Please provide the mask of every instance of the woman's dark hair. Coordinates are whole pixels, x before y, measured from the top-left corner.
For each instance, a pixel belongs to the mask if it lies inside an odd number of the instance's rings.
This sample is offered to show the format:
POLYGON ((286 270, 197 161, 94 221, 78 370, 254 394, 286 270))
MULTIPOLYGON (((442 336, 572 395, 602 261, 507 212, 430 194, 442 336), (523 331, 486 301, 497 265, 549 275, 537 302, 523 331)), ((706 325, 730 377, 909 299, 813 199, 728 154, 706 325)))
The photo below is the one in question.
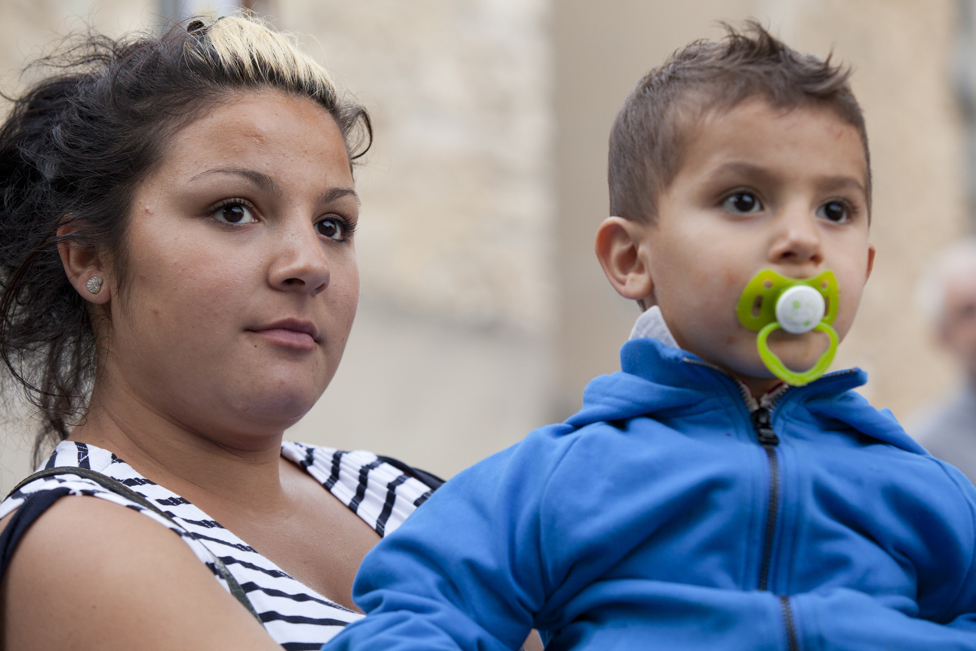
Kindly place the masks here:
POLYGON ((273 30, 249 14, 221 18, 209 26, 196 19, 186 28, 175 26, 161 36, 137 34, 115 40, 94 33, 68 40, 60 52, 32 64, 54 72, 16 99, 0 133, 0 357, 40 413, 41 427, 33 450, 36 462, 47 444, 65 439, 87 408, 97 363, 95 336, 88 304, 68 281, 58 251, 59 243, 99 252, 111 259, 120 293, 125 285, 127 220, 135 190, 159 162, 170 139, 177 131, 238 92, 273 89, 312 99, 333 116, 345 140, 351 162, 368 151, 373 133, 366 109, 341 97, 326 71, 298 48, 293 38, 273 30))

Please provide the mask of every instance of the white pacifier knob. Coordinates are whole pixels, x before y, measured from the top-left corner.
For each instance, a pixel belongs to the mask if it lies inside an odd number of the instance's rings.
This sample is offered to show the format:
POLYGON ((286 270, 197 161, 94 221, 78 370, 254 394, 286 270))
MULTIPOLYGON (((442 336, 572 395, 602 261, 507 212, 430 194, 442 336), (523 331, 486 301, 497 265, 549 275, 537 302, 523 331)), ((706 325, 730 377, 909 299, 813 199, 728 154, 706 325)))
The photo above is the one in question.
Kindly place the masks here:
POLYGON ((776 319, 782 329, 792 334, 801 334, 813 330, 823 318, 825 313, 825 302, 823 296, 815 289, 806 285, 796 285, 782 292, 776 304, 776 319))

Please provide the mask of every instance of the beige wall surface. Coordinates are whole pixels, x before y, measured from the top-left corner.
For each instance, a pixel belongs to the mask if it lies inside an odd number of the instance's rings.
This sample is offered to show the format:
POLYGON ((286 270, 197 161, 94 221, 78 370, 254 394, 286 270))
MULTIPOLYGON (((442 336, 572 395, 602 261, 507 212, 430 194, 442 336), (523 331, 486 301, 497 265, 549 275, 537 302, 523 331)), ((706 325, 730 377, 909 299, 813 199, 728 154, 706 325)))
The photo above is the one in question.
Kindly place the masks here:
MULTIPOLYGON (((138 28, 156 19, 155 6, 127 0, 103 0, 94 4, 86 0, 0 0, 0 91, 12 94, 32 77, 28 74, 22 77, 20 73, 25 63, 44 54, 50 46, 70 31, 84 29, 88 23, 107 34, 119 35, 128 30, 138 28)), ((34 424, 18 400, 20 395, 17 390, 8 388, 1 403, 6 407, 0 441, 0 497, 30 470, 30 451, 32 447, 34 424)), ((3 102, 0 106, 0 116, 6 113, 7 105, 3 102)))
MULTIPOLYGON (((269 0, 260 3, 279 27, 304 34, 305 48, 373 113, 377 142, 356 177, 363 204, 357 246, 363 280, 360 310, 343 363, 321 402, 287 436, 300 440, 393 455, 446 476, 523 437, 531 428, 574 412, 589 378, 618 368, 617 351, 637 316, 637 307, 615 295, 591 253, 594 230, 607 213, 606 140, 614 113, 639 77, 689 40, 722 35, 718 21, 756 16, 793 46, 824 56, 829 52, 854 66, 853 86, 864 107, 872 146, 875 186, 872 238, 879 251, 875 273, 864 295, 861 313, 836 363, 864 365, 872 377, 863 393, 903 418, 954 380, 952 365, 933 350, 911 300, 915 278, 932 252, 965 230, 961 130, 950 79, 955 23, 953 0, 652 0, 412 0, 269 0)), ((57 35, 80 25, 78 15, 113 34, 158 20, 159 5, 121 0, 0 0, 0 84, 8 91, 18 86, 16 71, 57 35)), ((28 470, 23 450, 30 423, 11 419, 0 442, 0 490, 28 470)))
POLYGON ((620 298, 606 280, 592 250, 597 225, 608 216, 609 204, 606 179, 608 140, 611 124, 624 98, 647 71, 660 64, 677 48, 697 38, 721 36, 717 20, 736 20, 751 14, 751 2, 732 0, 699 0, 689 3, 607 0, 598 4, 581 0, 555 2, 554 35, 556 78, 554 109, 558 131, 556 141, 557 225, 556 230, 559 321, 558 346, 552 362, 557 370, 553 387, 554 417, 565 418, 578 409, 585 383, 598 374, 619 370, 618 349, 628 336, 639 311, 635 303, 620 298))
POLYGON ((853 88, 864 108, 871 146, 874 180, 872 240, 878 251, 873 275, 865 291, 857 321, 835 362, 836 366, 858 365, 869 371, 870 381, 862 392, 877 406, 890 407, 899 418, 908 422, 918 407, 958 381, 957 370, 949 358, 935 348, 933 338, 914 303, 915 285, 921 271, 937 251, 968 230, 964 188, 964 156, 960 117, 952 86, 953 55, 957 26, 956 3, 950 0, 919 3, 908 0, 808 1, 785 3, 772 15, 781 21, 783 36, 806 49, 824 54, 832 49, 837 57, 854 65, 853 88))
MULTIPOLYGON (((396 457, 446 476, 516 441, 548 418, 547 339, 554 318, 551 255, 552 206, 551 157, 553 127, 550 112, 551 60, 548 32, 549 4, 543 0, 366 0, 358 1, 285 0, 253 4, 273 8, 270 19, 281 29, 301 34, 305 49, 330 70, 338 82, 371 110, 376 135, 373 149, 355 173, 362 206, 356 246, 363 280, 360 310, 341 367, 322 400, 304 420, 286 434, 289 438, 344 448, 364 448, 396 457)), ((96 26, 112 33, 136 14, 146 26, 157 20, 155 3, 127 3, 125 12, 111 4, 9 6, 0 0, 0 15, 11 34, 24 33, 21 44, 0 61, 0 71, 15 71, 29 53, 42 51, 55 34, 77 24, 66 17, 93 12, 96 26)), ((11 420, 0 450, 0 489, 26 471, 22 444, 24 424, 11 420)))
POLYGON ((447 476, 514 442, 547 419, 545 340, 553 321, 550 257, 552 218, 550 85, 549 4, 541 0, 370 0, 366 2, 278 2, 277 22, 282 28, 304 32, 306 46, 372 111, 377 136, 367 163, 356 172, 363 204, 357 246, 363 283, 361 308, 342 367, 322 400, 288 436, 343 448, 361 447, 392 455, 447 476))

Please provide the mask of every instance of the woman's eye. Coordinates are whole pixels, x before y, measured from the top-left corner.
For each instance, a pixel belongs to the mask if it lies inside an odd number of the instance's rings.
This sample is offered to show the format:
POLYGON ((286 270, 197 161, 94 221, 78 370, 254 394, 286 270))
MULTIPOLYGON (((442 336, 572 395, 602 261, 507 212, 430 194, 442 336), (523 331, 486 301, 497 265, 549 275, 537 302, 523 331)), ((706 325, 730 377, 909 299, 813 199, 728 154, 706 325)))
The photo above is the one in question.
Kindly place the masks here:
POLYGON ((762 205, 759 199, 753 194, 749 192, 738 192, 724 199, 721 207, 728 212, 743 214, 752 213, 762 210, 762 205))
POLYGON ((247 206, 239 203, 235 203, 222 206, 213 211, 214 218, 222 222, 236 225, 252 223, 257 221, 252 212, 247 206))
POLYGON ((843 202, 837 201, 829 201, 818 208, 817 212, 817 216, 834 223, 844 223, 850 219, 850 212, 847 206, 843 202))
POLYGON ((319 234, 323 236, 338 241, 343 241, 346 237, 346 228, 344 223, 339 220, 330 218, 322 220, 316 224, 316 229, 319 234))

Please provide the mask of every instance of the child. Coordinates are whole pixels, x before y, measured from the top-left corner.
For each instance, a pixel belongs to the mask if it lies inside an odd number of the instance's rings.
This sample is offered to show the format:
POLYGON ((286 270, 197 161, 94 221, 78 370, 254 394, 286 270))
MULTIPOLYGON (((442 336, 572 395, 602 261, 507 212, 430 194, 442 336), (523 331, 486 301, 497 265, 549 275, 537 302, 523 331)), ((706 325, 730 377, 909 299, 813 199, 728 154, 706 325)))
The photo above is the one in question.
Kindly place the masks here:
POLYGON ((915 445, 889 413, 875 410, 853 390, 867 380, 860 369, 814 377, 851 326, 875 253, 868 241, 871 183, 864 121, 847 83, 848 71, 789 49, 754 23, 744 34, 731 29, 723 42, 693 42, 645 77, 627 99, 612 129, 610 155, 611 217, 598 228, 595 251, 613 287, 646 309, 621 353, 623 372, 596 378, 587 386, 582 410, 563 424, 548 426, 455 477, 397 531, 365 558, 353 594, 368 617, 347 628, 324 649, 514 649, 535 626, 553 649, 976 649, 976 492, 964 476, 915 445), (758 323, 775 284, 812 288, 826 312, 792 335, 785 317, 758 323))

